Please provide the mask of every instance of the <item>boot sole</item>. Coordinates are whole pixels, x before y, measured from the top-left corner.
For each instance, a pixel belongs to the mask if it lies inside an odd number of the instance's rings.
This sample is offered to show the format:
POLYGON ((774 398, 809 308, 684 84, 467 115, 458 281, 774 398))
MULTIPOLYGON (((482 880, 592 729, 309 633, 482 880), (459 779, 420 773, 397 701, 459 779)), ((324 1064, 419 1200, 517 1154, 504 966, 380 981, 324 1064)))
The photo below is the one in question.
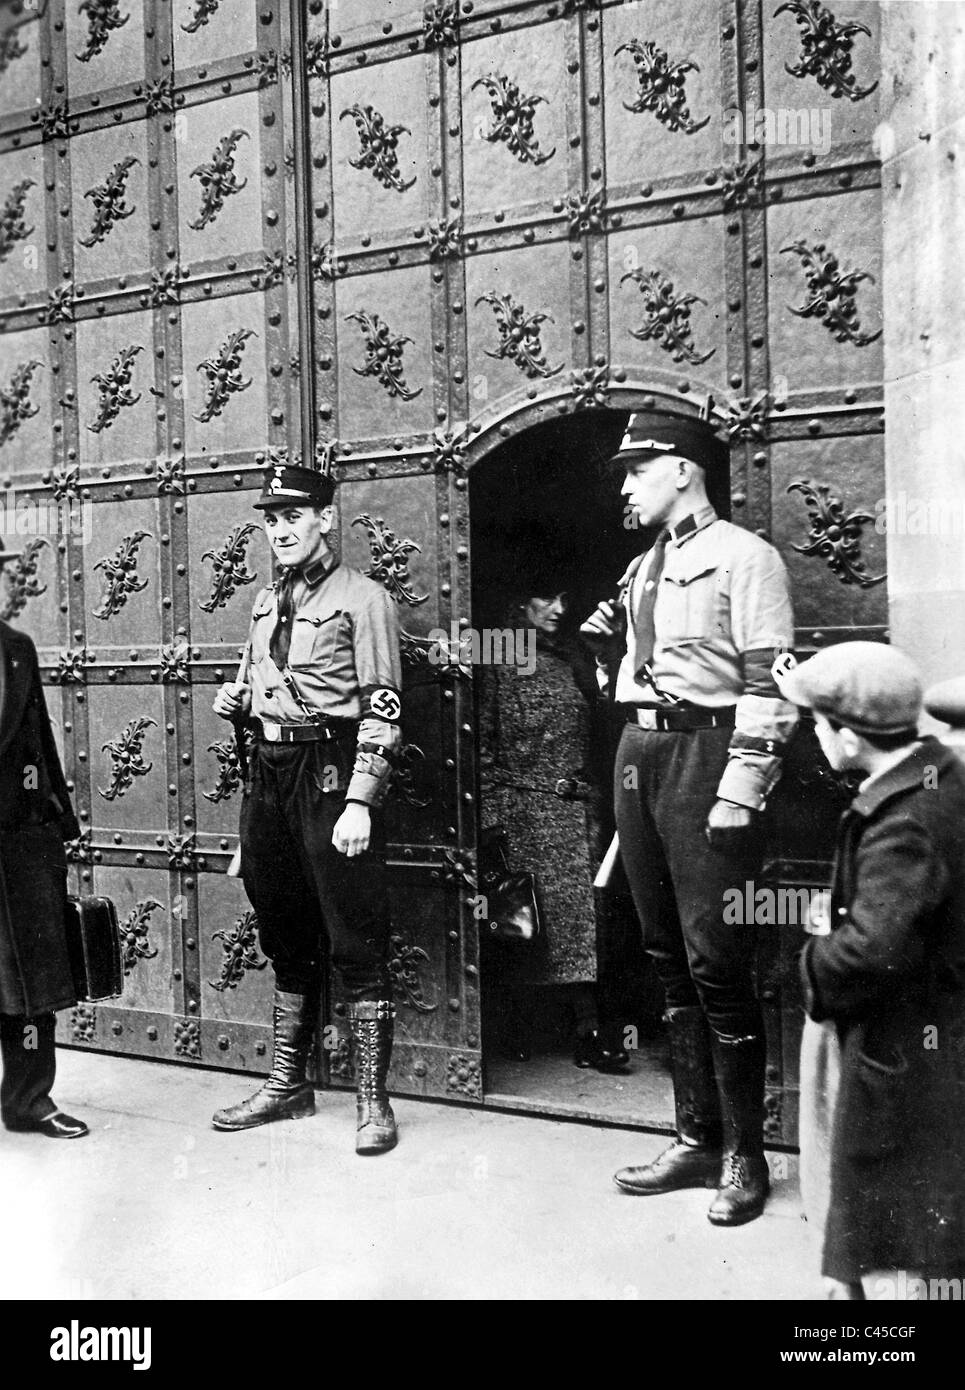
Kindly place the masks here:
POLYGON ((719 1184, 719 1172, 712 1177, 708 1177, 690 1182, 678 1182, 657 1187, 643 1187, 623 1182, 614 1177, 614 1181, 618 1188, 629 1195, 640 1196, 662 1195, 670 1192, 688 1190, 705 1190, 716 1189, 719 1184))
POLYGON ((221 1122, 213 1118, 211 1124, 213 1128, 221 1132, 238 1132, 253 1128, 260 1127, 265 1124, 285 1120, 294 1120, 311 1117, 317 1112, 314 1103, 309 1107, 295 1109, 290 1112, 255 1118, 245 1123, 231 1123, 221 1122))

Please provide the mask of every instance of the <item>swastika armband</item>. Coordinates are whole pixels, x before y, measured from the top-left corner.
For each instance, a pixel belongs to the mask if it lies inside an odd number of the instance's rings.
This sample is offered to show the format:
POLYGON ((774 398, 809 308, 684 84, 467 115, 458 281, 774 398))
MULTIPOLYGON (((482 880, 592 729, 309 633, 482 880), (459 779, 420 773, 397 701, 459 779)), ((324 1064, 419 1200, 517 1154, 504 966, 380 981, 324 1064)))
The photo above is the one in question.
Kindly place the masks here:
POLYGON ((401 715, 401 700, 398 691, 390 686, 365 687, 362 692, 362 718, 372 718, 391 723, 398 723, 401 715))

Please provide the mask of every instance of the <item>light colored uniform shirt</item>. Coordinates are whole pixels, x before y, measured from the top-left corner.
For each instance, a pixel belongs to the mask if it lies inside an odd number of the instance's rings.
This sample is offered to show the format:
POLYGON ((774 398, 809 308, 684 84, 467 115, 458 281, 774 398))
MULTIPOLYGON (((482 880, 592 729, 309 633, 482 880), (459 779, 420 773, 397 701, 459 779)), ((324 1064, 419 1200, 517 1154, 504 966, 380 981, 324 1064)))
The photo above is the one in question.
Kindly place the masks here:
POLYGON ((707 708, 737 707, 730 756, 718 789, 718 797, 759 811, 780 776, 783 747, 797 723, 797 707, 782 699, 771 678, 749 680, 746 654, 756 653, 755 665, 766 670, 780 651, 792 648, 794 632, 788 577, 777 550, 757 535, 718 518, 712 507, 706 507, 671 532, 654 608, 654 649, 650 667, 656 687, 639 670, 635 620, 653 559, 653 550, 633 563, 620 581, 627 618, 627 648, 616 677, 615 698, 618 703, 668 707, 668 695, 707 708))
POLYGON ((269 724, 306 724, 317 715, 359 722, 357 757, 345 798, 371 805, 383 800, 391 769, 389 758, 363 747, 382 748, 391 756, 401 744, 401 666, 397 609, 383 585, 337 562, 326 570, 318 564, 296 578, 292 591, 293 611, 291 642, 286 670, 280 671, 270 656, 269 644, 277 622, 277 587, 260 590, 254 605, 251 624, 249 678, 252 689, 252 715, 269 724))

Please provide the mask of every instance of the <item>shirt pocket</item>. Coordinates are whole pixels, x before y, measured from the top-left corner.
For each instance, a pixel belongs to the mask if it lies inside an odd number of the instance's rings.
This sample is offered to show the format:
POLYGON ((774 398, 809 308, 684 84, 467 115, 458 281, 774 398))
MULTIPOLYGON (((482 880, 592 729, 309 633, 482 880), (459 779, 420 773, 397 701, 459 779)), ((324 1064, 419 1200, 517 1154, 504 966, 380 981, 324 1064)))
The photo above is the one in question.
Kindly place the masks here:
POLYGON ((660 641, 668 645, 712 637, 720 631, 717 564, 702 564, 672 575, 664 573, 660 581, 659 599, 655 612, 655 632, 660 641))
POLYGON ((331 663, 335 653, 343 613, 339 610, 324 616, 308 614, 296 614, 293 621, 288 664, 293 669, 324 668, 331 663))

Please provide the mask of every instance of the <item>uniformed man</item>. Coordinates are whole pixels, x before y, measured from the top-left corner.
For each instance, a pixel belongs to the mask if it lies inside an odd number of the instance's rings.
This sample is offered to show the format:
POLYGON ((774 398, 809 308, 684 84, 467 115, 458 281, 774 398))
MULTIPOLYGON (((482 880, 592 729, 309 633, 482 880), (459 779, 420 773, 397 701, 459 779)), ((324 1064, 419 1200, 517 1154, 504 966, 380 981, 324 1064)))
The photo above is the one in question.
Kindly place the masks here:
POLYGON ((627 467, 622 493, 637 525, 662 528, 653 547, 633 562, 620 582, 618 601, 601 603, 580 630, 596 651, 601 680, 627 714, 615 768, 615 813, 621 853, 643 931, 644 944, 664 987, 679 1138, 652 1163, 619 1171, 614 1179, 626 1193, 653 1194, 688 1187, 718 1187, 708 1218, 716 1225, 737 1225, 760 1216, 770 1187, 762 1140, 765 1060, 764 1024, 751 979, 756 941, 752 924, 730 925, 723 920, 724 892, 754 878, 762 861, 761 812, 781 772, 781 755, 796 721, 795 707, 781 698, 770 673, 776 654, 794 638, 786 569, 774 548, 756 535, 720 519, 707 499, 706 474, 727 468, 727 449, 703 421, 653 413, 632 416, 618 455, 627 467))
POLYGON ((212 708, 227 720, 250 716, 256 733, 241 813, 241 873, 259 924, 260 942, 275 971, 273 1068, 267 1081, 253 1096, 213 1116, 216 1129, 235 1130, 314 1113, 314 1094, 305 1072, 317 1015, 325 958, 324 937, 347 996, 358 1083, 358 1153, 382 1153, 398 1142, 386 1085, 392 1045, 394 1013, 387 954, 390 926, 384 872, 384 835, 379 811, 400 740, 401 680, 396 606, 382 585, 340 564, 331 549, 334 483, 319 472, 286 464, 270 467, 256 503, 282 574, 273 588, 260 591, 254 607, 243 680, 221 685, 212 708))

